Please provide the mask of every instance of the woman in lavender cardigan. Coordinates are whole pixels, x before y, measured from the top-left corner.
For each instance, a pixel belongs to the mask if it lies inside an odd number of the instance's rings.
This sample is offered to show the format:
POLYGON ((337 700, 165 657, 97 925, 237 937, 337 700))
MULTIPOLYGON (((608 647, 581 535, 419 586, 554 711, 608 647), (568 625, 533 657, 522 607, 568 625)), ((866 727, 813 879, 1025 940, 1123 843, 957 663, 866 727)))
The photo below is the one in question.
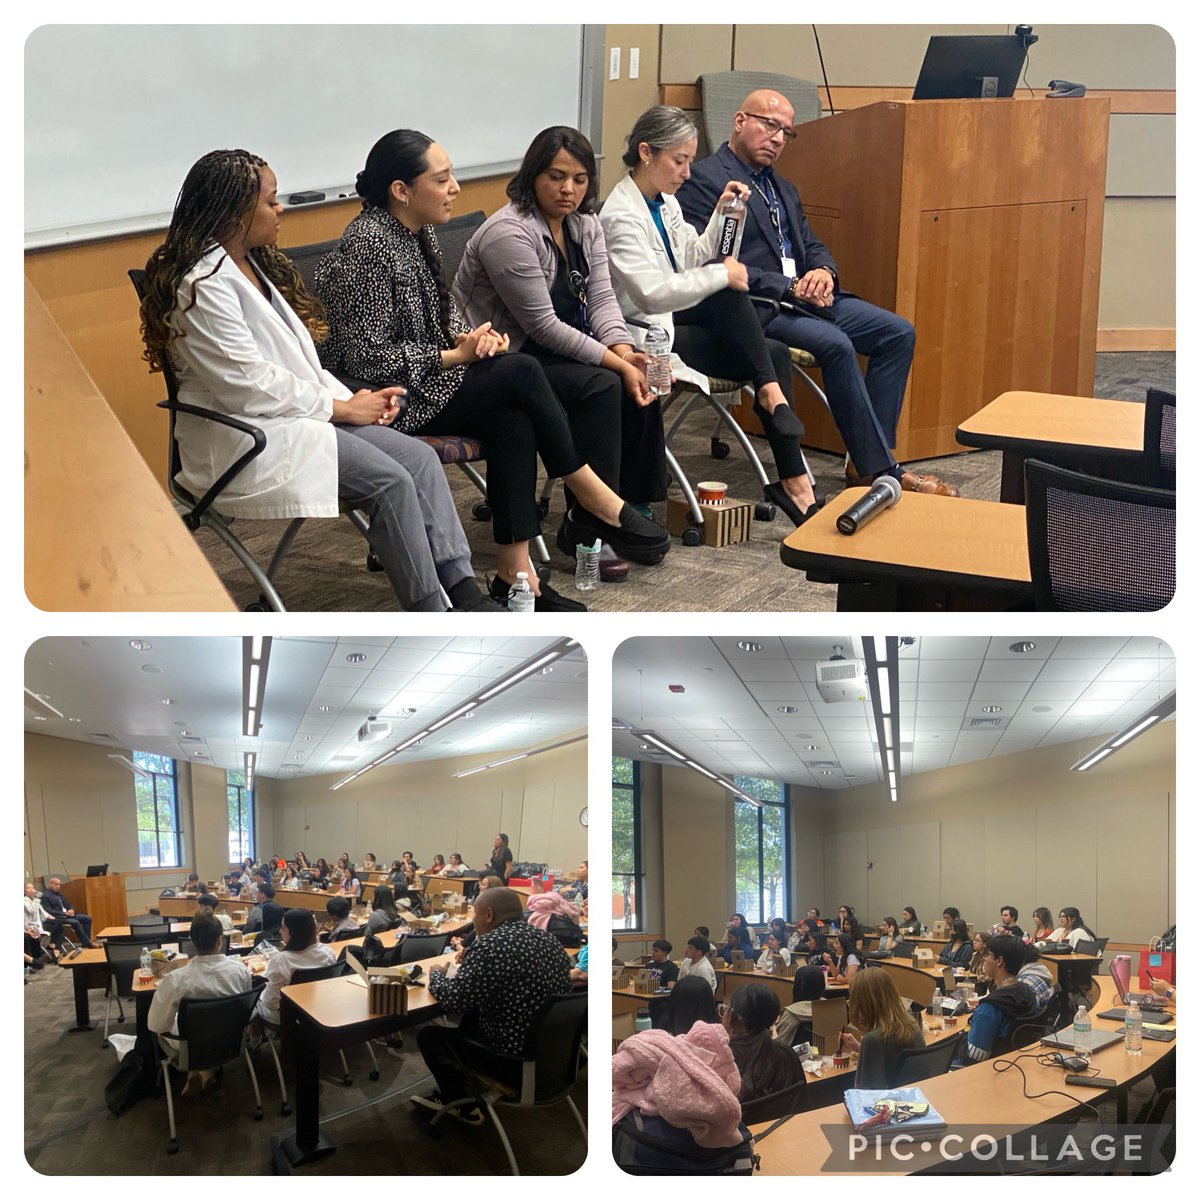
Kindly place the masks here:
MULTIPOLYGON (((604 235, 594 211, 599 190, 593 148, 579 130, 557 125, 537 134, 507 190, 511 202, 490 217, 469 241, 454 282, 454 295, 472 324, 487 323, 511 339, 513 349, 537 358, 566 413, 579 447, 602 480, 646 514, 648 503, 666 498, 665 442, 660 404, 646 386, 646 356, 635 348, 611 284, 604 235)), ((572 532, 565 521, 558 534, 559 549, 573 556, 572 532)), ((641 556, 636 561, 653 562, 660 556, 641 556)))

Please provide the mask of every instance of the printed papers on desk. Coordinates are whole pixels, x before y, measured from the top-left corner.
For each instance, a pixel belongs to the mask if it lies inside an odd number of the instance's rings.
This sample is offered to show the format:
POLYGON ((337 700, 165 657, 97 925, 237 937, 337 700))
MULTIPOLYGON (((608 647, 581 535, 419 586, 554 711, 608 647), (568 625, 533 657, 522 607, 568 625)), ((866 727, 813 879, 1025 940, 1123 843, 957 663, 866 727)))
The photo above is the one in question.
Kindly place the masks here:
POLYGON ((938 1132, 946 1128, 946 1123, 939 1113, 930 1105, 922 1091, 915 1087, 887 1089, 848 1089, 844 1094, 844 1102, 856 1133, 891 1138, 901 1133, 924 1134, 938 1132))

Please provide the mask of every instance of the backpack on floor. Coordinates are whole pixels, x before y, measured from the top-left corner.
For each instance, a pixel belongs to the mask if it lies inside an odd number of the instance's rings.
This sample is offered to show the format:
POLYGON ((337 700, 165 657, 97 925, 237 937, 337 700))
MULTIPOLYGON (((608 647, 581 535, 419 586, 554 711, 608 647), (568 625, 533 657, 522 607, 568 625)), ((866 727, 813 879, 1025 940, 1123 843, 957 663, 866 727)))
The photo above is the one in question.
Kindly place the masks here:
POLYGON ((145 1079, 143 1070, 144 1062, 142 1053, 136 1049, 130 1049, 121 1061, 115 1074, 105 1087, 105 1104, 114 1116, 121 1115, 140 1100, 153 1093, 154 1086, 145 1079))
POLYGON ((659 1117, 645 1115, 632 1109, 613 1128, 613 1155, 618 1166, 627 1173, 637 1175, 688 1175, 692 1174, 749 1175, 759 1168, 759 1156, 755 1154, 751 1135, 744 1124, 738 1126, 743 1140, 733 1147, 706 1148, 698 1146, 690 1133, 672 1126, 659 1117))

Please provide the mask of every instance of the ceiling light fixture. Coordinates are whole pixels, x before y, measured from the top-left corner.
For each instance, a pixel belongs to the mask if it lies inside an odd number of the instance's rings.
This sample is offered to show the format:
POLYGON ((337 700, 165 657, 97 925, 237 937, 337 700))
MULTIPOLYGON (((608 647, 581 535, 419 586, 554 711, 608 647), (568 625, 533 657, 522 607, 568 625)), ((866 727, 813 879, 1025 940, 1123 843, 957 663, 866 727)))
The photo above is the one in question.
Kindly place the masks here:
POLYGON ((1010 644, 1008 648, 1010 652, 1019 654, 1031 652, 1037 648, 1037 643, 1030 641, 1021 641, 1010 644))
POLYGON ((243 734, 248 737, 256 737, 260 734, 267 668, 271 650, 272 638, 263 636, 243 636, 243 734))
POLYGON ((463 778, 523 759, 531 757, 582 741, 586 741, 587 733, 585 731, 550 744, 508 756, 492 762, 465 770, 453 773, 451 778, 463 778))
POLYGON ((44 698, 32 692, 27 686, 24 690, 24 700, 25 706, 36 719, 44 720, 52 716, 59 719, 63 719, 64 715, 44 698))
POLYGON ((753 641, 745 640, 741 640, 737 642, 737 647, 745 653, 754 653, 761 652, 763 648, 762 644, 753 641))
POLYGON ((360 664, 366 661, 366 655, 363 653, 356 653, 346 654, 346 661, 353 664, 360 664))
POLYGON ((985 705, 981 707, 984 713, 993 714, 1003 712, 1003 706, 997 705, 985 705))
POLYGON ((863 638, 863 649, 874 724, 876 733, 876 745, 884 778, 887 782, 889 797, 894 804, 900 799, 898 761, 894 750, 900 744, 898 688, 899 684, 898 639, 894 637, 863 638), (883 657, 878 656, 882 647, 883 657))
POLYGON ((684 766, 718 783, 735 796, 759 808, 764 807, 761 801, 743 791, 728 776, 714 772, 693 760, 656 734, 648 731, 637 731, 636 736, 640 737, 644 743, 648 743, 674 757, 684 766))
POLYGON ((248 792, 252 792, 254 787, 255 779, 255 773, 257 756, 256 752, 250 751, 244 752, 244 768, 245 786, 248 792))
POLYGON ((1075 763, 1069 770, 1076 771, 1086 771, 1129 743, 1150 728, 1174 712, 1176 704, 1176 693, 1173 689, 1167 696, 1157 702, 1137 719, 1118 733, 1110 737, 1075 763))
POLYGON ((137 765, 129 758, 123 755, 115 754, 109 754, 107 757, 111 760, 125 767, 135 774, 149 780, 153 779, 153 775, 137 765))
POLYGON ((522 664, 485 689, 478 692, 456 708, 417 731, 399 745, 389 749, 365 765, 331 785, 330 790, 336 790, 415 744, 420 744, 428 735, 458 719, 470 715, 484 703, 573 652, 578 646, 577 640, 564 638, 553 643, 548 649, 522 664))
POLYGON ((777 712, 787 715, 796 713, 799 711, 798 707, 790 705, 781 705, 777 707, 777 712))
POLYGON ((128 643, 130 647, 136 651, 149 651, 153 648, 152 644, 148 641, 136 639, 132 639, 128 643))

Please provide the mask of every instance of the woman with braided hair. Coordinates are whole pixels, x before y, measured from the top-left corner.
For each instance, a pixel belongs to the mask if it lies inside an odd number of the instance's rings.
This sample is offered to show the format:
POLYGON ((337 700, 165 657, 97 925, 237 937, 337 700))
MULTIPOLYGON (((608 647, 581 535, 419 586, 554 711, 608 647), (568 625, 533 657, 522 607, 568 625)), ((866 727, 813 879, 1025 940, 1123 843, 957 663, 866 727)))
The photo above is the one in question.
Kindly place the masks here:
POLYGON ((577 447, 572 430, 540 363, 527 354, 508 354, 508 340, 485 323, 469 329, 447 289, 434 228, 448 222, 459 189, 447 152, 423 133, 401 129, 385 134, 372 148, 356 184, 364 209, 349 225, 338 246, 316 269, 316 289, 327 310, 332 335, 320 350, 325 367, 346 377, 405 387, 408 397, 394 424, 408 433, 475 436, 483 440, 488 463, 488 497, 500 559, 491 595, 504 597, 519 571, 528 574, 538 611, 578 611, 584 607, 539 581, 529 561, 528 543, 541 529, 536 500, 538 454, 552 477, 562 477, 576 497, 580 540, 600 539, 637 555, 659 557, 671 544, 665 530, 634 511, 595 473, 577 447))
MULTIPOLYGON (((230 414, 259 427, 267 434, 266 448, 224 488, 215 506, 223 515, 261 519, 337 515, 340 497, 370 514, 369 540, 404 609, 415 611, 445 611, 447 594, 456 609, 495 608, 476 583, 467 544, 439 458, 432 448, 391 428, 403 391, 395 387, 353 392, 321 367, 313 341, 327 335, 319 304, 307 295, 292 263, 275 245, 281 214, 274 173, 264 160, 241 149, 207 153, 190 170, 180 192, 165 240, 147 262, 147 293, 142 305, 142 334, 151 370, 174 367, 181 401, 230 414)), ((181 463, 180 484, 201 495, 246 448, 245 435, 211 421, 180 412, 175 425, 181 463)))

